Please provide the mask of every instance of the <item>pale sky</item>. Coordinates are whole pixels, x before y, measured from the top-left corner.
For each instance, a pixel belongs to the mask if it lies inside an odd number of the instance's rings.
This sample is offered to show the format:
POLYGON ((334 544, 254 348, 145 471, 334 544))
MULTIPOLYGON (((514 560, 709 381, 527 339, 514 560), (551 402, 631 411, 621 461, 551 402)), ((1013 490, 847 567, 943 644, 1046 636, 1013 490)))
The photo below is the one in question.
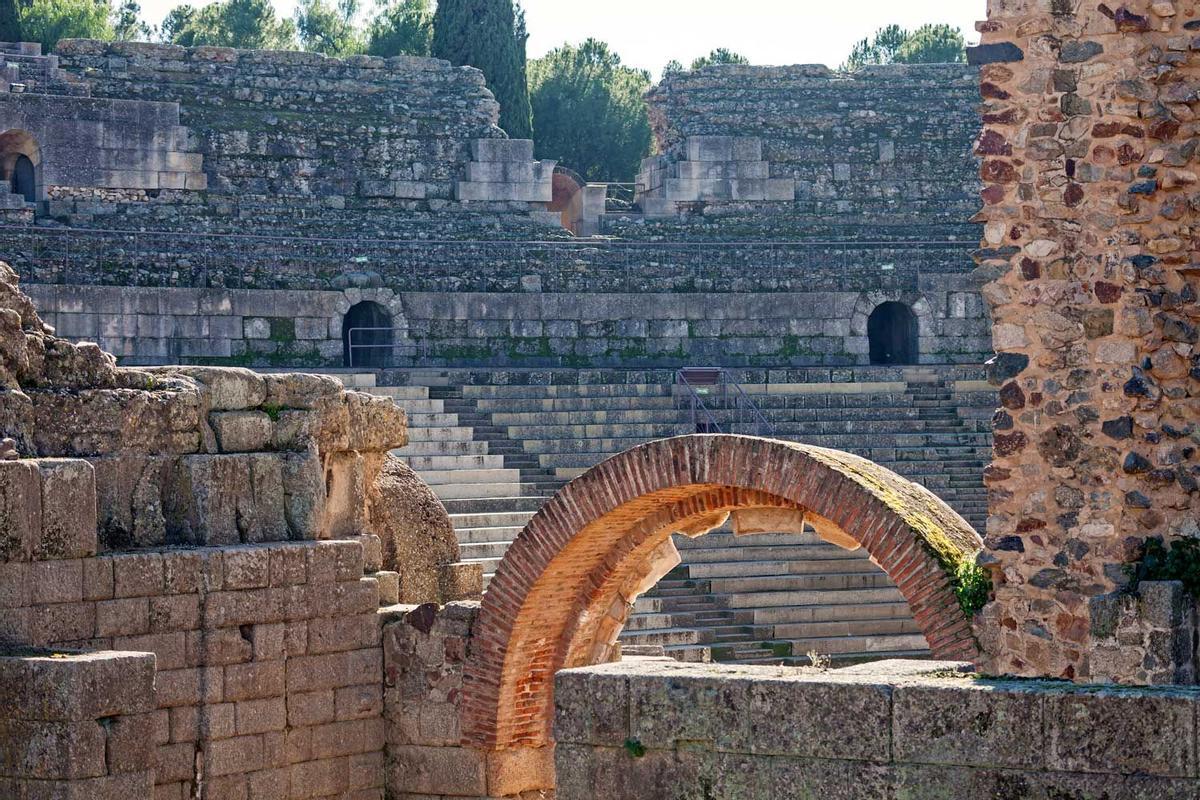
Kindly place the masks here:
MULTIPOLYGON (((627 64, 650 70, 656 77, 664 64, 674 58, 685 64, 717 47, 726 47, 747 56, 753 64, 778 65, 805 63, 841 64, 853 44, 883 25, 894 23, 913 28, 928 22, 945 22, 960 28, 970 43, 978 41, 973 24, 986 15, 984 0, 782 0, 546 0, 523 0, 530 37, 528 55, 534 58, 566 42, 576 44, 591 36, 608 42, 627 64)), ((180 0, 141 0, 144 19, 156 25, 180 0)), ((281 15, 291 16, 296 0, 272 0, 281 15)), ((192 0, 193 5, 206 5, 205 0, 192 0)))

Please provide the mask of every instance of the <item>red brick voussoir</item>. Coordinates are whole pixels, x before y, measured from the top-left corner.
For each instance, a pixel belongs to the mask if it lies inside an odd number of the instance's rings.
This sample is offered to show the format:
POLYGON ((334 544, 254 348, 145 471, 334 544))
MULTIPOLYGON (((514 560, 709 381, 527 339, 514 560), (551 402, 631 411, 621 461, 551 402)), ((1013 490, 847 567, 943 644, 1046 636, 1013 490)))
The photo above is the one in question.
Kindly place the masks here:
POLYGON ((508 550, 484 599, 464 677, 463 718, 464 744, 489 750, 543 747, 551 742, 553 676, 558 669, 604 661, 634 599, 678 560, 669 539, 676 530, 695 534, 721 522, 726 512, 760 508, 793 509, 823 517, 868 551, 873 561, 894 579, 908 601, 935 657, 972 660, 978 653, 969 623, 956 601, 951 580, 934 551, 970 558, 982 548, 982 540, 969 524, 930 491, 872 462, 847 453, 794 443, 730 435, 695 435, 651 442, 610 458, 567 485, 538 512, 508 550))

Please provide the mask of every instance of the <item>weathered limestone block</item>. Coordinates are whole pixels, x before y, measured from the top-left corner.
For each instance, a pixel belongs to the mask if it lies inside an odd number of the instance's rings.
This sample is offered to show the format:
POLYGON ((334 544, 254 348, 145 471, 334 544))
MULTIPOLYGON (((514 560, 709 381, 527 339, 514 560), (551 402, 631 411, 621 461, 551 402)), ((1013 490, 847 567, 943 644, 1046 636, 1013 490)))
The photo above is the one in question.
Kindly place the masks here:
POLYGON ((163 499, 168 536, 173 541, 207 545, 235 544, 287 540, 289 532, 284 510, 284 494, 280 459, 268 454, 247 454, 243 455, 196 455, 179 458, 163 499))
POLYGON ((255 452, 265 450, 272 443, 273 433, 273 423, 267 413, 259 411, 239 411, 235 412, 217 412, 210 414, 209 419, 215 433, 220 451, 226 453, 255 452))
POLYGON ((40 475, 42 516, 42 527, 34 552, 34 560, 73 559, 95 555, 97 548, 97 500, 95 470, 86 460, 40 459, 34 462, 40 475))
POLYGON ((203 389, 205 409, 215 411, 234 411, 256 408, 266 403, 267 389, 264 377, 248 369, 236 368, 194 367, 189 366, 157 368, 149 370, 155 374, 187 376, 198 382, 203 389))
POLYGON ((344 396, 349 416, 348 425, 349 436, 348 449, 363 452, 385 452, 405 446, 408 442, 406 412, 389 398, 358 392, 347 392, 344 396))
POLYGON ((99 533, 101 541, 107 549, 124 549, 165 544, 167 540, 167 528, 163 507, 163 492, 177 466, 177 458, 169 456, 153 456, 135 453, 122 454, 90 459, 94 468, 99 512, 99 533))
POLYGON ((35 550, 42 530, 42 515, 40 478, 36 463, 29 461, 0 461, 0 562, 11 561, 30 561, 35 550))
POLYGON ((293 539, 308 540, 321 538, 325 531, 326 480, 321 460, 315 451, 285 455, 281 463, 281 481, 283 493, 283 506, 287 525, 293 539))

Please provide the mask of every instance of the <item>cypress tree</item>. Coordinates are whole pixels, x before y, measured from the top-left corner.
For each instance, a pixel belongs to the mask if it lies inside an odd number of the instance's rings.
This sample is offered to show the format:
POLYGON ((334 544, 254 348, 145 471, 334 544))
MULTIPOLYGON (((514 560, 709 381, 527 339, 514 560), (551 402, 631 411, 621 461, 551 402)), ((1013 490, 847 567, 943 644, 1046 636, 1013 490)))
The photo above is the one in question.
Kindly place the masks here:
POLYGON ((490 89, 501 106, 500 124, 512 138, 530 138, 532 134, 531 111, 526 78, 526 35, 523 12, 515 8, 512 0, 439 0, 434 18, 432 56, 448 60, 455 65, 471 65, 483 71, 490 89))
POLYGON ((16 0, 0 0, 0 41, 7 42, 20 42, 22 35, 16 0))

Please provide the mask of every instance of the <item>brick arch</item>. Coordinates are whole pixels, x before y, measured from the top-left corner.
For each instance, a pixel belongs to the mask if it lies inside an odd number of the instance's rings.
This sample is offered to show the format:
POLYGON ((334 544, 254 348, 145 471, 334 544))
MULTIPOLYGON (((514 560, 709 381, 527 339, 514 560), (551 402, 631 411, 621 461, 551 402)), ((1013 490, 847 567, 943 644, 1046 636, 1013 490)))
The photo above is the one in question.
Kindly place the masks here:
POLYGON ((896 582, 936 657, 971 660, 978 654, 968 619, 960 608, 942 561, 973 555, 983 547, 979 536, 960 516, 929 491, 872 462, 847 453, 795 443, 728 435, 695 435, 651 442, 610 458, 567 485, 538 512, 509 549, 484 597, 464 675, 462 714, 464 744, 492 751, 537 750, 551 744, 552 680, 558 669, 607 661, 633 599, 679 562, 670 537, 676 531, 698 536, 722 524, 729 514, 765 513, 768 519, 808 521, 823 537, 852 549, 860 546, 896 582))

